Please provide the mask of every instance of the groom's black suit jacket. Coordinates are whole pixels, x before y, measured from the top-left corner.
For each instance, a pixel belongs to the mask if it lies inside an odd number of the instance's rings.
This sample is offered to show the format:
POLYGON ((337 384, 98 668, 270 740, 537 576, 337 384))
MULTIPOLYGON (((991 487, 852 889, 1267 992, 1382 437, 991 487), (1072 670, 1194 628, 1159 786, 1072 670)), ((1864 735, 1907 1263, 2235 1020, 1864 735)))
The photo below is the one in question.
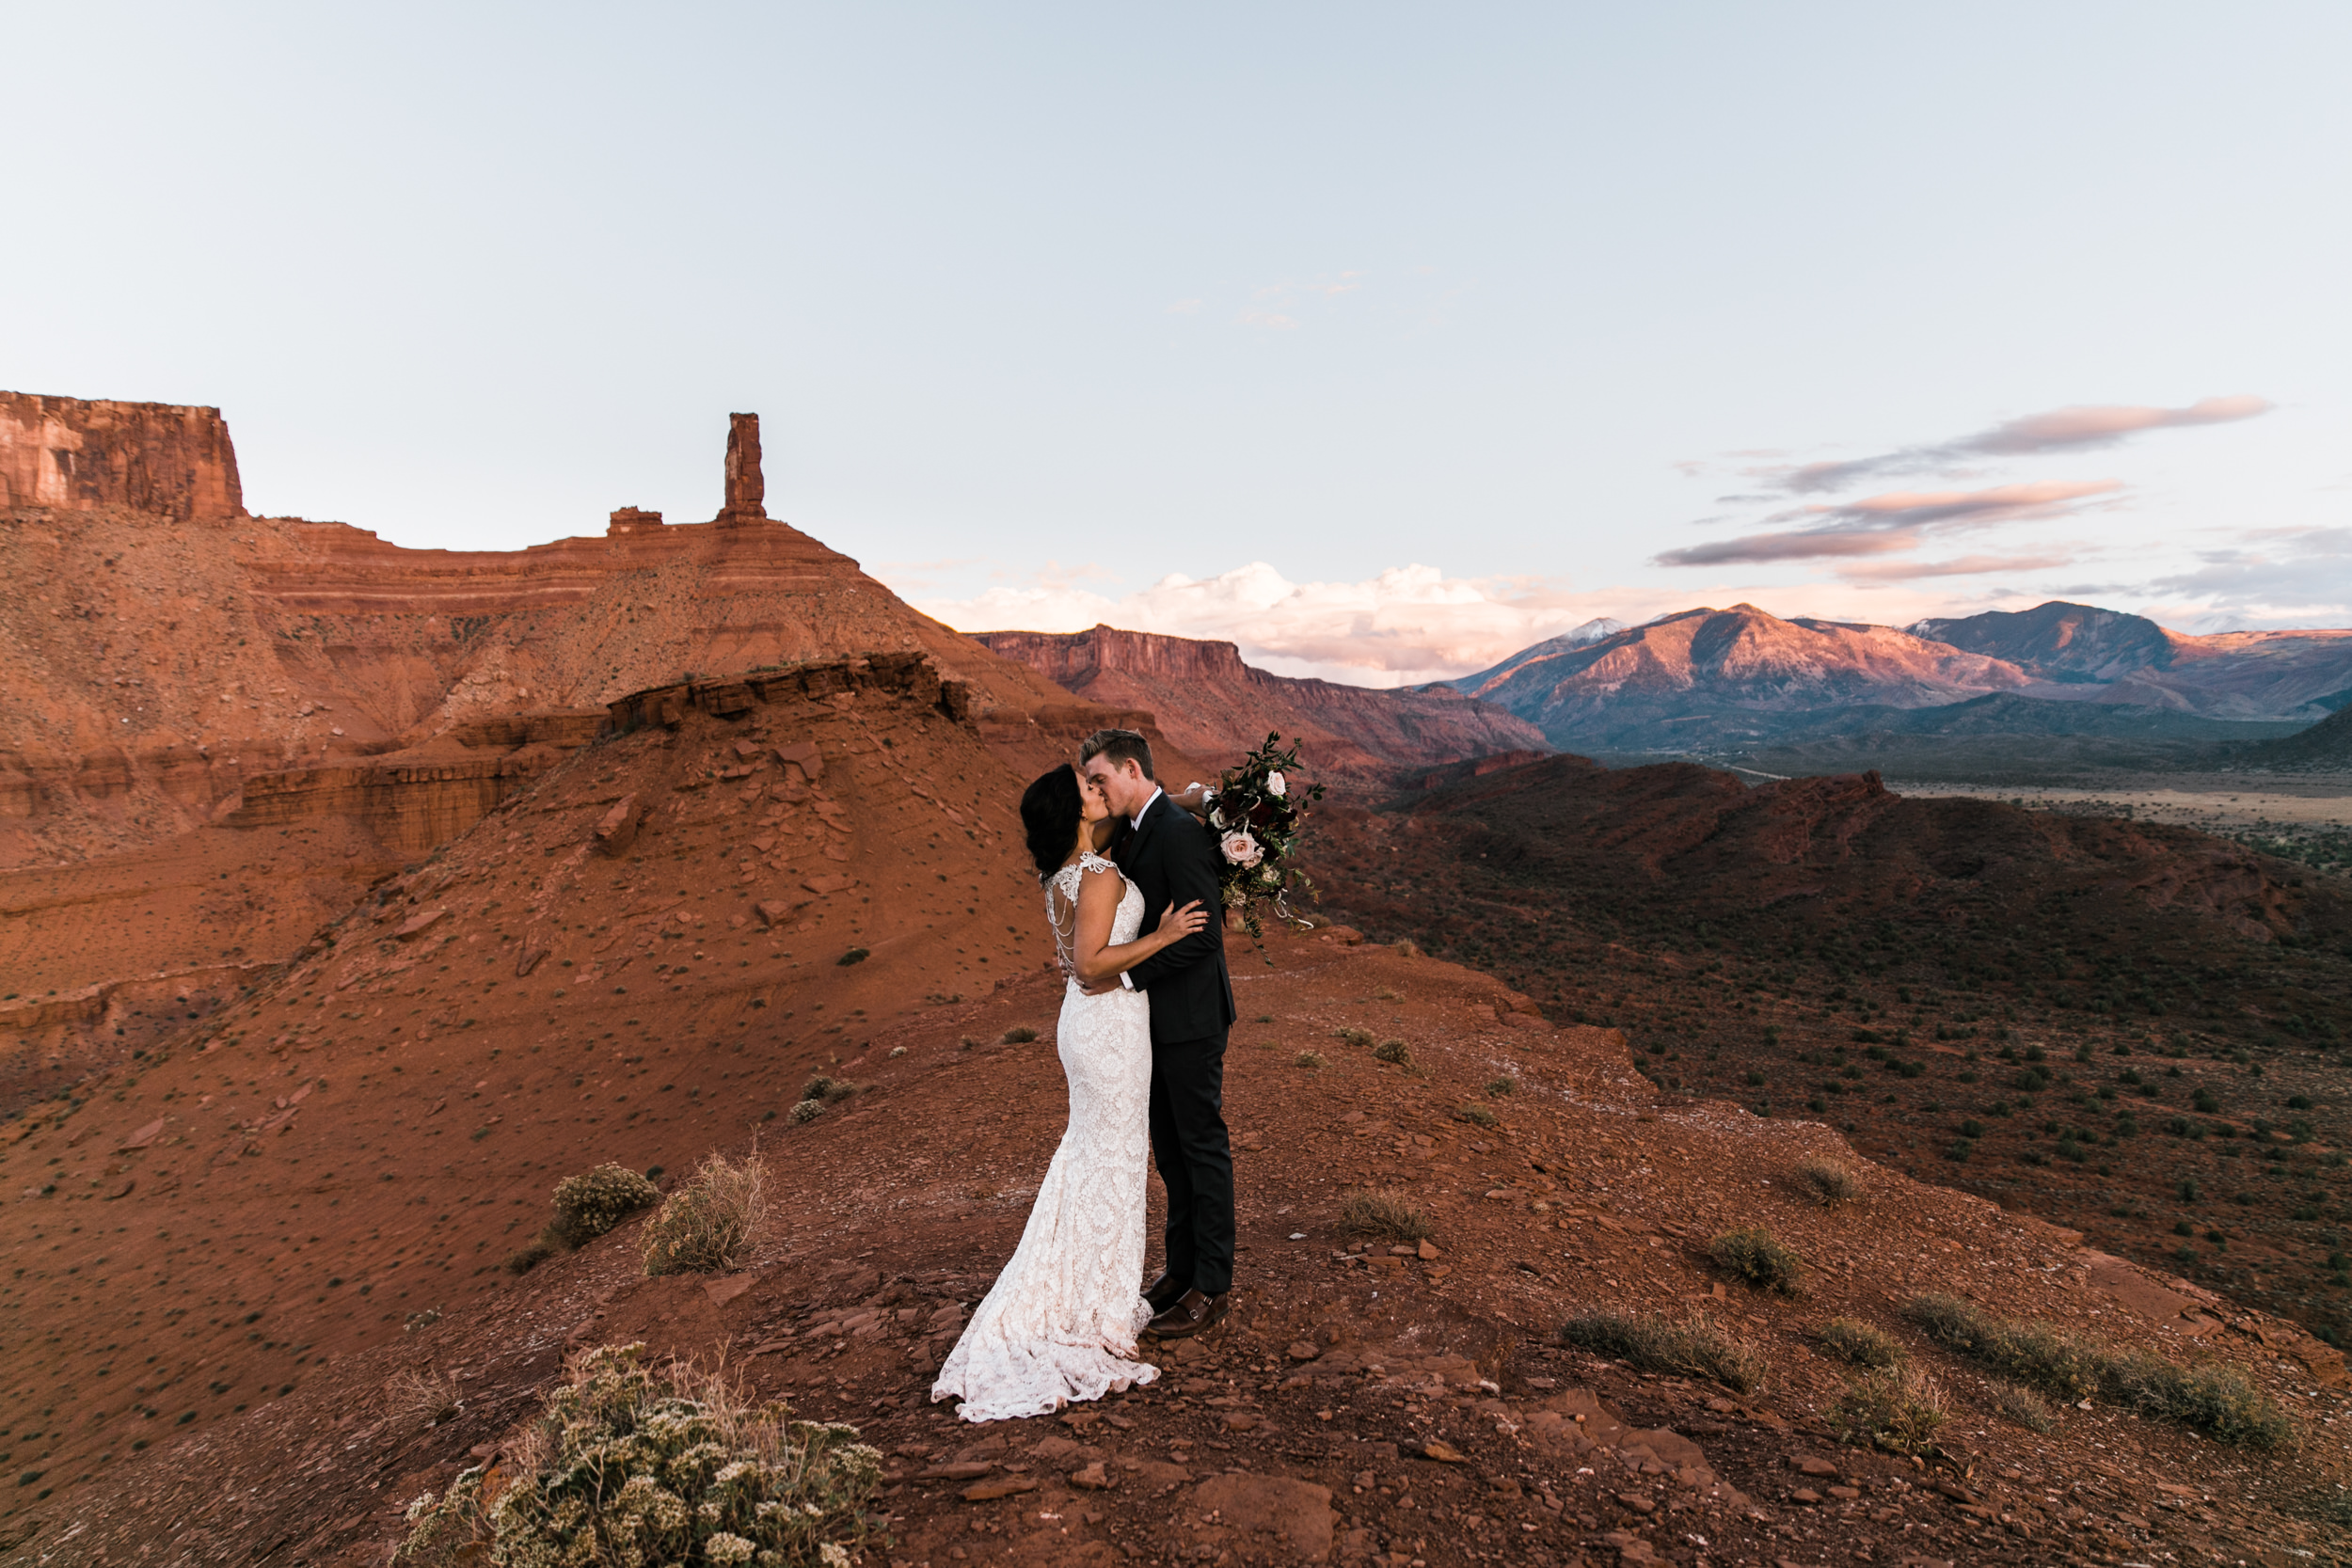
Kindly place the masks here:
POLYGON ((1162 794, 1155 797, 1114 856, 1123 874, 1138 887, 1147 904, 1147 930, 1155 928, 1168 905, 1200 900, 1210 916, 1207 926, 1133 967, 1127 973, 1136 988, 1147 991, 1151 1004, 1151 1037, 1155 1045, 1221 1036, 1238 1017, 1223 948, 1218 847, 1210 831, 1162 794))

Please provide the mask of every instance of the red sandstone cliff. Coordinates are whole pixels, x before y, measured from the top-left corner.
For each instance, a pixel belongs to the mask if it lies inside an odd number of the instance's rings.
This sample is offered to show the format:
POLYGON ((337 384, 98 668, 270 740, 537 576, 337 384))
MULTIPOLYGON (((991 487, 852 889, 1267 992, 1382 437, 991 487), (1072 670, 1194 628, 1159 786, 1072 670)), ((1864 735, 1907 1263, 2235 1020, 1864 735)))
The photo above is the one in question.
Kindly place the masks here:
POLYGON ((1514 750, 1549 750, 1538 730, 1502 709, 1442 689, 1384 690, 1274 675, 1243 663, 1235 644, 1097 627, 1082 633, 982 632, 973 639, 1000 656, 1022 662, 1071 692, 1108 704, 1150 709, 1165 734, 1194 755, 1218 761, 1237 757, 1274 731, 1304 741, 1304 758, 1318 775, 1364 778, 1514 750))
POLYGON ((216 408, 77 399, 0 391, 0 508, 40 507, 73 511, 118 505, 180 521, 237 516, 244 513, 240 480, 227 427, 216 408))

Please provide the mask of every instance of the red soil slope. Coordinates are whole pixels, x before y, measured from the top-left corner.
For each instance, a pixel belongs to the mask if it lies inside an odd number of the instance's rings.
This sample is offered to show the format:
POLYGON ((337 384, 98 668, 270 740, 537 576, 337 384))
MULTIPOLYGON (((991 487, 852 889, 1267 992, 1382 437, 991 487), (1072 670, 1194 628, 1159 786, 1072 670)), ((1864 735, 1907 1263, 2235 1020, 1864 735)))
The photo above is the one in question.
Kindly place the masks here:
POLYGON ((1399 770, 1501 752, 1549 749, 1539 730, 1511 713, 1442 688, 1386 691, 1275 675, 1244 664, 1234 644, 1133 632, 1099 626, 1083 633, 981 632, 973 639, 1006 658, 1020 662, 1069 691, 1110 705, 1149 709, 1169 738, 1194 754, 1221 761, 1257 747, 1271 730, 1300 742, 1318 777, 1329 783, 1383 780, 1399 770))

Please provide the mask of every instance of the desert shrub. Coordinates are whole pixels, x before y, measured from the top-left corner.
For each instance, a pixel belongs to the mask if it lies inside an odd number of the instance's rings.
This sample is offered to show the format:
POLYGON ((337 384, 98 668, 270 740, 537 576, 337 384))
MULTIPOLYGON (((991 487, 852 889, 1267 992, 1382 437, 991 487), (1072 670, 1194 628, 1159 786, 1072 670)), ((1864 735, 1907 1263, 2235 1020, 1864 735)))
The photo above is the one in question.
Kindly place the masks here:
POLYGON ((1815 1198, 1826 1207, 1834 1207, 1859 1197, 1864 1190, 1860 1178, 1848 1167, 1828 1160, 1813 1160, 1805 1163, 1799 1169, 1799 1177, 1815 1198))
POLYGON ((1759 1349, 1695 1312, 1678 1320, 1653 1313, 1633 1315, 1604 1310, 1579 1314, 1563 1324, 1562 1337, 1568 1344, 1652 1371, 1710 1378, 1742 1393, 1762 1387, 1769 1364, 1759 1349))
POLYGON ((1402 1066, 1410 1066, 1413 1059, 1409 1049, 1402 1039, 1389 1039, 1381 1042, 1373 1049, 1375 1059, 1402 1066))
POLYGON ((388 1417, 394 1428, 413 1432, 436 1426, 456 1415, 462 1402, 460 1387, 454 1374, 427 1369, 404 1369, 387 1381, 384 1391, 388 1417))
POLYGON ((527 1273, 548 1259, 558 1255, 564 1249, 543 1235, 511 1253, 502 1261, 502 1267, 509 1273, 519 1275, 527 1273))
POLYGON ((1930 1376, 1915 1368, 1906 1366, 1869 1370, 1851 1383, 1830 1413, 1830 1422, 1846 1443, 1867 1445, 1905 1455, 1923 1455, 1934 1449, 1934 1436, 1948 1418, 1942 1390, 1930 1376))
POLYGON ((793 1103, 787 1114, 788 1119, 796 1125, 804 1124, 815 1119, 822 1114, 825 1108, 824 1102, 818 1099, 806 1099, 793 1103))
POLYGON ((2238 1369, 2214 1362, 2186 1369, 2149 1351, 2119 1347, 2091 1337, 2066 1333, 2045 1323, 1999 1319, 1965 1301, 1943 1294, 1922 1294, 1906 1306, 1904 1314, 1940 1344, 2042 1393, 2070 1403, 2094 1396, 2144 1416, 2171 1420, 2226 1442, 2260 1449, 2281 1447, 2293 1440, 2294 1428, 2286 1415, 2238 1369))
POLYGON ((2022 1386, 2005 1384, 1997 1386, 1994 1395, 1995 1406, 2001 1415, 2014 1423, 2039 1433, 2047 1433, 2055 1428, 2056 1418, 2049 1404, 2037 1394, 2022 1386))
POLYGON ((505 1563, 671 1563, 691 1568, 756 1563, 847 1568, 866 1539, 865 1507, 878 1487, 882 1456, 846 1424, 796 1421, 783 1401, 755 1407, 724 1378, 675 1364, 658 1372, 641 1364, 643 1346, 604 1347, 575 1357, 521 1446, 494 1501, 485 1492, 486 1467, 468 1469, 442 1495, 419 1497, 407 1508, 408 1535, 392 1560, 399 1568, 442 1568, 486 1560, 505 1563))
POLYGON ((1718 1266, 1753 1287, 1787 1296, 1802 1294, 1804 1263, 1797 1254, 1769 1231, 1759 1227, 1729 1231, 1716 1237, 1710 1245, 1710 1255, 1718 1266))
POLYGON ((1011 1044, 1027 1043, 1035 1041, 1039 1037, 1037 1030, 1028 1026, 1013 1026, 1006 1030, 1000 1037, 1001 1043, 1011 1044))
POLYGON ((1403 1195, 1391 1191, 1363 1190, 1349 1194, 1343 1198, 1338 1227, 1347 1233, 1409 1243, 1423 1240, 1434 1234, 1434 1227, 1426 1216, 1412 1206, 1403 1195))
POLYGON ((805 1085, 800 1098, 803 1101, 815 1100, 830 1104, 850 1097, 858 1091, 858 1085, 850 1081, 835 1079, 822 1073, 812 1076, 805 1085))
POLYGON ((1311 1069, 1320 1069, 1326 1065, 1326 1059, 1320 1054, 1312 1051, 1302 1051, 1294 1057, 1294 1066, 1311 1069))
POLYGON ((1457 1108, 1455 1114, 1458 1118, 1483 1128, 1491 1128, 1499 1125, 1499 1118, 1490 1111, 1480 1105, 1466 1104, 1457 1108))
POLYGON ((1504 1075, 1489 1081, 1484 1085, 1486 1093, 1490 1097, 1501 1098, 1509 1096, 1515 1092, 1517 1086, 1516 1080, 1504 1075))
POLYGON ((1370 1047, 1374 1042, 1375 1037, 1370 1031, 1357 1027, 1343 1027, 1335 1031, 1335 1036, 1344 1044, 1357 1048, 1370 1047))
POLYGON ((540 1239, 571 1249, 608 1232, 629 1215, 660 1201, 660 1191, 646 1176, 628 1167, 610 1163, 561 1180, 553 1193, 554 1216, 540 1239))
POLYGON ((673 1193, 644 1228, 643 1259, 647 1275, 692 1272, 723 1272, 741 1267, 749 1259, 757 1229, 765 1216, 764 1169, 755 1153, 739 1162, 714 1151, 689 1180, 673 1193))
POLYGON ((1423 957, 1422 951, 1412 939, 1406 938, 1401 940, 1392 945, 1392 950, 1401 956, 1410 958, 1423 957))
POLYGON ((1868 1323, 1853 1318, 1828 1319, 1814 1330, 1816 1339, 1827 1353, 1851 1364, 1867 1369, 1884 1369, 1899 1365, 1907 1359, 1907 1354, 1899 1340, 1868 1323))

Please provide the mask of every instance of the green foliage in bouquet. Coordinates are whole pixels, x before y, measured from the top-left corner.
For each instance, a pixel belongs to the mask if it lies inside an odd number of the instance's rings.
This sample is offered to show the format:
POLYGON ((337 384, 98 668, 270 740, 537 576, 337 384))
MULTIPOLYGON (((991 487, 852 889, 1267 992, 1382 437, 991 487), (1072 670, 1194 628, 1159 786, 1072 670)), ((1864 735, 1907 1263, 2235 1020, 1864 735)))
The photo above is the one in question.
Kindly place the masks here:
POLYGON ((1285 749, 1279 734, 1269 733, 1265 742, 1220 776, 1209 821, 1220 847, 1220 888, 1222 907, 1237 911, 1251 937, 1263 937, 1262 911, 1268 910, 1286 924, 1304 924, 1287 904, 1292 892, 1314 897, 1312 884, 1295 863, 1310 804, 1323 797, 1322 785, 1297 784, 1293 777, 1300 766, 1296 743, 1285 749))

